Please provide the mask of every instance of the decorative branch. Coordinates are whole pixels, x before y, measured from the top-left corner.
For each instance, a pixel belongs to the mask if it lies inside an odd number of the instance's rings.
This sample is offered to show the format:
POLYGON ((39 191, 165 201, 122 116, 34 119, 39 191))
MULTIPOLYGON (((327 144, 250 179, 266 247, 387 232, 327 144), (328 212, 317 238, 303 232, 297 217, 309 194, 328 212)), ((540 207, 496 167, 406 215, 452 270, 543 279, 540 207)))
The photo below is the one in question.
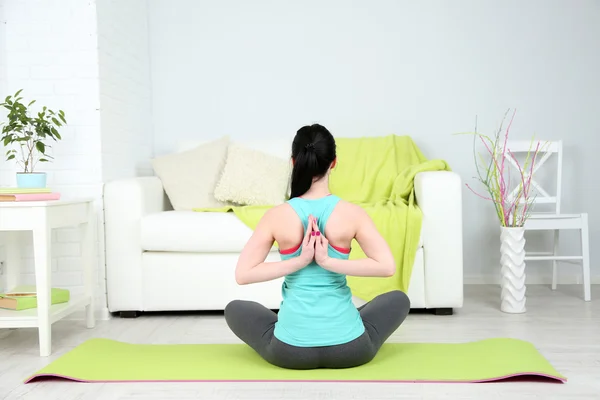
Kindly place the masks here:
POLYGON ((491 202, 494 206, 501 225, 505 227, 516 227, 523 226, 529 216, 535 197, 531 195, 531 183, 536 159, 541 149, 539 141, 534 148, 532 139, 523 167, 518 161, 509 147, 508 140, 511 128, 516 112, 513 112, 506 129, 502 129, 510 109, 506 113, 493 139, 477 132, 477 119, 475 131, 465 133, 474 135, 473 147, 475 166, 478 176, 477 180, 482 184, 488 196, 476 192, 470 185, 466 185, 469 190, 479 197, 491 202), (510 168, 506 168, 505 162, 510 158, 516 164, 519 174, 518 186, 512 191, 510 168), (477 137, 483 146, 486 156, 476 151, 477 137), (513 199, 510 196, 512 192, 517 192, 513 199), (481 164, 477 161, 481 158, 481 164), (483 160, 488 159, 487 163, 483 160))

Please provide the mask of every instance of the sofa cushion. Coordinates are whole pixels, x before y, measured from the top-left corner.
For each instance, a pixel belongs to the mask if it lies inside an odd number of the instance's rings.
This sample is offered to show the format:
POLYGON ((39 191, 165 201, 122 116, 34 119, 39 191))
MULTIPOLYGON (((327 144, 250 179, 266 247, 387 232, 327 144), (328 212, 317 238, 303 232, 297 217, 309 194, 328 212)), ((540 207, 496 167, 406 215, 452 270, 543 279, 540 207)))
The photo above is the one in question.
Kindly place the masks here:
POLYGON ((160 156, 152 160, 153 169, 162 182, 166 193, 174 209, 178 211, 190 211, 194 208, 217 208, 225 205, 214 198, 214 189, 225 163, 229 138, 223 137, 219 139, 199 145, 192 149, 160 156))
MULTIPOLYGON (((167 211, 148 215, 142 218, 141 225, 141 246, 143 251, 177 252, 210 253, 234 253, 241 252, 245 244, 252 234, 252 230, 239 220, 235 213, 174 211, 167 211)), ((419 247, 423 247, 422 235, 419 241, 419 247)))
POLYGON ((148 215, 142 218, 141 225, 141 245, 143 250, 148 251, 193 252, 211 253, 228 252, 240 252, 252 233, 251 229, 244 224, 234 213, 179 211, 167 211, 148 215))
POLYGON ((286 199, 288 192, 291 163, 290 159, 280 158, 252 148, 234 142, 229 145, 226 162, 221 176, 214 190, 214 195, 217 200, 224 202, 229 202, 241 205, 277 205, 283 203, 286 199))

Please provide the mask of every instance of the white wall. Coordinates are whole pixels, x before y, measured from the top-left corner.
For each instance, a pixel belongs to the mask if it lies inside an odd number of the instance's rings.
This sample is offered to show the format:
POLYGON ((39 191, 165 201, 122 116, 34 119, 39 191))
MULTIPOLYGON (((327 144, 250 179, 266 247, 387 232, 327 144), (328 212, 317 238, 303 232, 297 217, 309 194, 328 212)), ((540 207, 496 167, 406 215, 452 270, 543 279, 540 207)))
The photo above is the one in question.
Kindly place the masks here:
MULTIPOLYGON (((103 266, 101 212, 102 172, 100 130, 97 44, 95 3, 75 0, 48 1, 12 1, 0 0, 0 57, 5 70, 0 69, 0 76, 5 78, 0 86, 3 96, 23 88, 24 99, 37 99, 36 105, 65 110, 68 126, 60 130, 63 140, 54 144, 53 153, 55 159, 54 163, 42 164, 37 169, 48 173, 48 186, 66 197, 74 196, 95 198, 99 219, 99 253, 98 264, 103 266)), ((67 287, 75 294, 82 290, 83 278, 81 268, 79 232, 75 229, 63 229, 53 232, 52 282, 54 286, 67 287)), ((31 236, 30 232, 23 235, 23 283, 34 284, 31 236)), ((0 163, 0 186, 15 186, 15 166, 13 162, 5 162, 3 157, 0 163)), ((105 291, 104 268, 96 268, 96 291, 98 308, 105 307, 105 291)))
MULTIPOLYGON (((321 1, 286 2, 233 0, 216 2, 189 0, 149 0, 150 45, 155 152, 170 152, 182 141, 220 137, 267 139, 282 135, 292 135, 302 125, 317 121, 323 123, 337 136, 385 135, 391 133, 411 135, 429 158, 445 158, 467 183, 474 174, 471 140, 451 134, 472 129, 478 114, 480 131, 493 132, 508 107, 519 109, 513 128, 513 138, 529 138, 533 135, 565 141, 564 212, 589 211, 592 259, 600 258, 600 213, 597 204, 600 188, 595 171, 595 157, 600 150, 598 110, 600 106, 600 4, 592 0, 574 2, 537 0, 525 2, 514 0, 499 2, 473 0, 416 2, 385 0, 375 2, 321 1)), ((490 282, 498 279, 499 232, 491 206, 464 190, 465 272, 466 282, 490 282)), ((530 282, 548 282, 550 269, 532 263, 527 275, 530 282)), ((565 264, 562 281, 578 280, 578 269, 565 264)), ((563 251, 576 251, 577 240, 567 236, 563 251)), ((600 278, 600 264, 592 262, 593 276, 600 278)))
MULTIPOLYGON (((6 56, 3 55, 6 53, 6 40, 5 19, 4 14, 5 14, 3 2, 0 2, 0 94, 6 93, 6 86, 7 82, 6 71, 6 56)), ((4 100, 3 99, 0 95, 0 100, 4 100)))
POLYGON ((146 0, 97 0, 99 70, 100 76, 100 92, 102 143, 102 162, 103 178, 105 182, 115 179, 149 174, 152 170, 148 160, 152 157, 153 142, 152 137, 150 69, 148 47, 147 4, 146 0))

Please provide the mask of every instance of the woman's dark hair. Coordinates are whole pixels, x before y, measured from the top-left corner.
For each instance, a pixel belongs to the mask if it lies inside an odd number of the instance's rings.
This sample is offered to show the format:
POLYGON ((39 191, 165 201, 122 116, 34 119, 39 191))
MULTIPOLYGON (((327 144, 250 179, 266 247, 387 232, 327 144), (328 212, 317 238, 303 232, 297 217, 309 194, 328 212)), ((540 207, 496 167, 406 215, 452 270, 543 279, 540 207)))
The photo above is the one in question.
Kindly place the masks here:
POLYGON ((334 138, 330 132, 324 127, 318 124, 303 127, 298 130, 292 144, 292 157, 294 161, 291 180, 291 198, 299 197, 306 193, 310 188, 315 178, 320 179, 325 175, 333 162, 336 158, 336 146, 334 138))

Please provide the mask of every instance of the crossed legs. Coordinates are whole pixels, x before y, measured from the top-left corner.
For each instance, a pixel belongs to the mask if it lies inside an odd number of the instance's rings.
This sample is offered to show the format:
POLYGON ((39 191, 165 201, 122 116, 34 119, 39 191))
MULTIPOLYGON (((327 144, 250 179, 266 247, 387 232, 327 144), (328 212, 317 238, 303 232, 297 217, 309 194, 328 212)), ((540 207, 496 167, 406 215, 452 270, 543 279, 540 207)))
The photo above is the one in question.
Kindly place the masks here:
POLYGON ((337 368, 345 368, 357 366, 367 363, 373 359, 382 345, 389 337, 404 321, 410 309, 410 302, 406 294, 400 291, 392 291, 378 296, 358 309, 365 326, 365 333, 358 338, 350 342, 334 346, 314 347, 298 347, 289 345, 278 340, 274 335, 274 330, 277 319, 277 314, 258 303, 249 301, 235 300, 228 304, 225 309, 225 318, 228 325, 235 335, 247 344, 269 363, 285 368, 294 369, 337 368))

